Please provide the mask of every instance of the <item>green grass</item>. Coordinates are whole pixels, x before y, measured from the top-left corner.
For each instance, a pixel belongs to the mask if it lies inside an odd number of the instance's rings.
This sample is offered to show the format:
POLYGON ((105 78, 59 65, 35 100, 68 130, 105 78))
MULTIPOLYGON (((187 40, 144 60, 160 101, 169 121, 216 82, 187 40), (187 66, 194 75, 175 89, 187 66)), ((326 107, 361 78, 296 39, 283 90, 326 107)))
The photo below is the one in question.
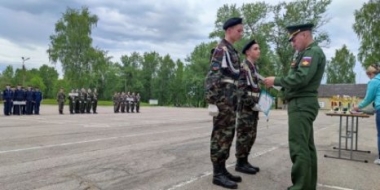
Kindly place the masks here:
MULTIPOLYGON (((44 99, 41 103, 41 104, 46 105, 57 105, 57 103, 56 99, 44 99)), ((99 100, 98 102, 98 106, 113 106, 113 102, 111 101, 107 101, 99 100)), ((144 102, 140 102, 140 106, 151 106, 153 105, 148 105, 150 104, 144 102)), ((68 105, 68 101, 67 99, 65 105, 68 105)))

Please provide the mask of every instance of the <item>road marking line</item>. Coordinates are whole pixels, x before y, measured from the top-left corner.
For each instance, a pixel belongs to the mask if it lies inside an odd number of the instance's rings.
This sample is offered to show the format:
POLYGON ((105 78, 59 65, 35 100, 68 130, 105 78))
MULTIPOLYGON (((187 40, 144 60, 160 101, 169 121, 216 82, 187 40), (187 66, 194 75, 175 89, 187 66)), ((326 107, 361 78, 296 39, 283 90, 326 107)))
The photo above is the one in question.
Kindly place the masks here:
POLYGON ((85 128, 108 128, 112 126, 108 124, 107 124, 83 124, 82 126, 85 128))
MULTIPOLYGON (((205 177, 212 175, 212 173, 213 172, 210 171, 206 172, 197 177, 193 177, 188 180, 175 185, 165 190, 174 190, 174 189, 182 187, 193 182, 205 177)), ((255 158, 273 151, 281 147, 281 146, 286 143, 283 143, 278 146, 272 147, 268 149, 264 150, 260 152, 255 153, 252 157, 255 158)), ((235 165, 235 163, 233 163, 226 166, 227 168, 235 165)))
MULTIPOLYGON (((206 172, 197 177, 193 177, 188 180, 185 181, 172 186, 165 190, 173 190, 184 186, 200 179, 206 177, 210 175, 212 175, 213 172, 211 171, 207 171, 209 172, 206 172)), ((254 154, 253 153, 252 158, 255 158, 263 155, 278 149, 283 146, 287 144, 288 142, 284 143, 282 143, 277 146, 273 147, 270 148, 254 154)), ((320 131, 327 129, 329 126, 318 129, 314 132, 317 133, 320 131)), ((233 164, 226 165, 227 168, 235 165, 235 163, 231 163, 233 164)), ((352 190, 350 189, 341 189, 344 190, 352 190)))
POLYGON ((166 133, 183 131, 187 131, 196 129, 201 128, 206 128, 204 127, 196 127, 192 128, 187 128, 175 130, 170 130, 157 132, 151 133, 145 133, 137 134, 122 136, 112 137, 95 139, 83 141, 71 142, 66 143, 49 145, 41 146, 29 147, 31 148, 16 149, 10 150, 0 151, 0 154, 2 154, 14 152, 18 152, 30 150, 44 149, 48 148, 64 146, 72 145, 77 144, 82 144, 86 143, 104 141, 118 139, 124 138, 141 136, 148 135, 159 134, 166 133))
POLYGON ((326 187, 331 189, 342 190, 353 190, 355 189, 351 189, 337 186, 333 186, 321 184, 316 184, 320 187, 326 187))

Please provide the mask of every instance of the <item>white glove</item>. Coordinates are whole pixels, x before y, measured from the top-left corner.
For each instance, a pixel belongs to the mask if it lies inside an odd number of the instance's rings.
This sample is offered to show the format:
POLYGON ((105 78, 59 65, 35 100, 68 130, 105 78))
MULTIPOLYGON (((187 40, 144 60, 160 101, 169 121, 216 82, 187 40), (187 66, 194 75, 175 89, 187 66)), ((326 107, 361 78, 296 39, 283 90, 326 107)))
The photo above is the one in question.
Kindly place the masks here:
POLYGON ((217 106, 213 104, 209 104, 208 107, 209 115, 212 116, 218 116, 219 112, 218 107, 217 106))

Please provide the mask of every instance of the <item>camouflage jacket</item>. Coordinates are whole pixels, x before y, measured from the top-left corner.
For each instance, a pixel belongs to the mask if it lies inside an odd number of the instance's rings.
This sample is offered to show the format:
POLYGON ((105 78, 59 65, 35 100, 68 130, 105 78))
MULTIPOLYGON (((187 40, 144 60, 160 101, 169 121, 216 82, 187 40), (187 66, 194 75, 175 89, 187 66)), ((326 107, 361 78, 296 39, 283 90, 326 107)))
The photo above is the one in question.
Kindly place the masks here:
POLYGON ((211 104, 214 104, 217 98, 219 91, 222 87, 221 83, 222 84, 224 80, 238 81, 240 74, 240 63, 239 56, 237 50, 233 47, 231 43, 223 39, 216 48, 211 51, 210 66, 209 71, 206 76, 205 83, 206 101, 211 104))

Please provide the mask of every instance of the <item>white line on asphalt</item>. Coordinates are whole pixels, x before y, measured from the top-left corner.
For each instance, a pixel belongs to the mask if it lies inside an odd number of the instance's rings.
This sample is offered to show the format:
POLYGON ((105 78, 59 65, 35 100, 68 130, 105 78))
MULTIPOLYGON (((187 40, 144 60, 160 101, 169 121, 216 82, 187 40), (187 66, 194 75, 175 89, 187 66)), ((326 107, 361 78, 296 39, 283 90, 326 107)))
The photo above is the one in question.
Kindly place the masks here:
POLYGON ((108 128, 112 126, 108 124, 107 124, 83 124, 83 127, 88 128, 108 128))
MULTIPOLYGON (((188 180, 175 185, 165 190, 174 190, 174 189, 182 187, 195 181, 208 176, 212 174, 212 172, 208 171, 210 172, 206 172, 197 177, 192 177, 192 178, 188 180)), ((269 148, 269 149, 264 150, 260 152, 255 153, 252 157, 255 158, 268 153, 273 151, 281 147, 284 143, 278 146, 269 148)), ((230 167, 236 164, 233 163, 228 165, 226 166, 228 167, 230 167)))
MULTIPOLYGON (((213 172, 209 171, 207 172, 206 172, 197 177, 193 177, 190 179, 175 185, 165 190, 173 190, 184 186, 200 179, 206 177, 213 174, 211 173, 213 172)), ((282 143, 277 146, 273 147, 270 148, 257 153, 252 155, 252 158, 256 158, 257 157, 268 153, 278 149, 282 146, 287 144, 287 141, 286 143, 282 143)), ((318 129, 314 132, 317 133, 319 133, 318 132, 328 128, 329 126, 318 129)), ((233 163, 228 165, 225 167, 230 167, 235 165, 235 163, 233 163)), ((349 189, 341 189, 344 190, 351 190, 349 189)))
POLYGON ((343 188, 345 187, 331 186, 322 184, 318 184, 319 187, 324 187, 332 189, 341 190, 353 190, 355 189, 343 188))
POLYGON ((172 132, 185 131, 192 130, 200 128, 205 128, 203 127, 196 127, 192 128, 184 128, 176 130, 170 130, 157 132, 151 133, 144 133, 131 135, 121 136, 112 137, 95 139, 83 141, 74 142, 70 142, 66 143, 49 145, 32 147, 29 148, 17 149, 2 151, 0 151, 0 154, 2 154, 14 152, 18 152, 30 150, 44 149, 54 147, 66 146, 70 145, 87 143, 94 142, 105 141, 109 140, 125 138, 132 137, 140 136, 157 134, 168 133, 172 132))

